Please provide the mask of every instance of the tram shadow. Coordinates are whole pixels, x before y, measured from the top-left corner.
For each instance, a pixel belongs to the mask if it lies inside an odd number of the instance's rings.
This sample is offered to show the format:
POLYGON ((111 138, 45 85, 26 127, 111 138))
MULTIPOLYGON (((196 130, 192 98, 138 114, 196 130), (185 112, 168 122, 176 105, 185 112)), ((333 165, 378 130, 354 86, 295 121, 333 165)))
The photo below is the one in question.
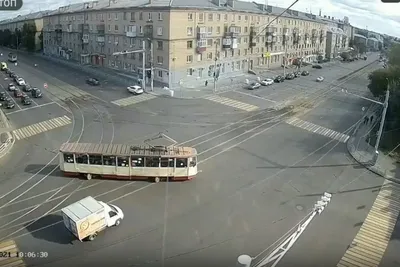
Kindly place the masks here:
POLYGON ((44 240, 45 241, 60 244, 72 244, 74 240, 72 235, 65 227, 63 223, 63 217, 60 215, 54 214, 50 214, 43 217, 33 223, 29 223, 25 226, 28 232, 36 239, 44 240))
POLYGON ((33 175, 39 175, 54 176, 58 177, 63 176, 63 175, 58 166, 58 164, 45 165, 41 164, 30 164, 25 167, 24 171, 33 175))

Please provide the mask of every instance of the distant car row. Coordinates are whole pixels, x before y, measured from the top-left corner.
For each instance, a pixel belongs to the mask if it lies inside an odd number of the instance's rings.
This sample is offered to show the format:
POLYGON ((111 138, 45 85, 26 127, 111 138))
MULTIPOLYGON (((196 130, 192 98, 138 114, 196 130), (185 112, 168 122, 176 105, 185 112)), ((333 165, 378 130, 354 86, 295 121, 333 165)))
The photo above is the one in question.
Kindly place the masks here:
POLYGON ((308 71, 304 71, 300 72, 301 71, 294 71, 296 72, 286 74, 285 76, 283 75, 279 75, 273 78, 268 78, 263 80, 259 82, 254 82, 249 84, 247 88, 247 89, 252 90, 259 88, 261 85, 266 86, 273 85, 271 84, 277 83, 281 83, 285 81, 286 80, 292 80, 295 78, 302 76, 308 76, 309 74, 309 72, 308 71))

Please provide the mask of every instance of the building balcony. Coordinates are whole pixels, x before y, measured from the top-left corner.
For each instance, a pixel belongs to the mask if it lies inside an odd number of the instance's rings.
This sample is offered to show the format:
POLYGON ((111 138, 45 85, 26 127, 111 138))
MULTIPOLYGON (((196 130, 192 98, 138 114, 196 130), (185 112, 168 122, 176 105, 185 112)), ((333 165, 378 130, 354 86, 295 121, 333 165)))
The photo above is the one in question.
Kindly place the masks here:
POLYGON ((267 36, 266 41, 266 45, 268 44, 272 45, 272 44, 276 43, 277 39, 277 37, 270 35, 271 36, 267 36))
POLYGON ((289 35, 289 28, 283 28, 283 34, 284 36, 289 35))
POLYGON ((240 27, 236 26, 232 26, 228 27, 227 32, 225 32, 225 36, 229 36, 233 38, 238 36, 238 35, 240 32, 240 27))
POLYGON ((97 25, 96 28, 98 34, 105 34, 105 24, 99 24, 101 25, 97 25))
POLYGON ((82 43, 84 44, 88 44, 89 42, 89 34, 82 34, 82 43))
POLYGON ((102 36, 97 36, 96 39, 97 42, 100 43, 105 43, 105 36, 101 35, 102 36))
POLYGON ((266 30, 266 35, 272 35, 272 34, 277 32, 277 28, 275 27, 267 27, 266 30))
POLYGON ((136 31, 127 31, 126 33, 126 37, 136 37, 137 35, 136 31))
POLYGON ((238 47, 237 38, 233 37, 227 37, 222 39, 222 48, 225 49, 236 49, 238 47))

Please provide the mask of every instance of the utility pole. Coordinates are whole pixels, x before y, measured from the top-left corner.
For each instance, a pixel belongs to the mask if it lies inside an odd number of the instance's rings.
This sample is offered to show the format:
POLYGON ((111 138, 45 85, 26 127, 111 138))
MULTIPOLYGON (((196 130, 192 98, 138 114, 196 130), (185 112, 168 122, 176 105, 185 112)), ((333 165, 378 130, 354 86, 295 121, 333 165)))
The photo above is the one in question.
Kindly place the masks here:
POLYGON ((388 83, 386 93, 385 100, 383 104, 383 111, 379 129, 375 146, 375 150, 377 154, 381 138, 383 131, 384 124, 387 111, 389 98, 390 90, 389 81, 387 78, 388 83))
MULTIPOLYGON (((285 40, 284 51, 285 49, 284 59, 283 66, 284 64, 283 68, 284 72, 283 71, 284 79, 286 75, 286 71, 287 57, 287 45, 285 40)), ((286 38, 285 34, 283 37, 284 38, 286 38)))
POLYGON ((151 39, 150 50, 150 61, 151 71, 150 69, 151 73, 151 91, 154 91, 154 49, 152 40, 151 39))
POLYGON ((218 61, 217 52, 218 52, 217 49, 218 44, 215 40, 215 54, 214 71, 214 84, 213 93, 216 93, 217 86, 216 86, 219 74, 219 69, 217 72, 217 59, 218 61))

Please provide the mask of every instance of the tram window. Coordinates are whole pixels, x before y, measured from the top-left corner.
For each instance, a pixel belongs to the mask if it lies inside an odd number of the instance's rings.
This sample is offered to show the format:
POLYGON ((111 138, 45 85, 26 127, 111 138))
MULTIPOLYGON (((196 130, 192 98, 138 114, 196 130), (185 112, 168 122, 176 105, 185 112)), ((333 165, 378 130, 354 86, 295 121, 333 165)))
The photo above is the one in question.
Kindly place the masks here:
POLYGON ((115 166, 116 164, 116 157, 114 156, 103 156, 103 165, 108 166, 115 166))
POLYGON ((79 164, 88 164, 88 155, 84 154, 77 154, 75 155, 76 161, 79 164))
POLYGON ((131 157, 131 167, 144 167, 144 158, 140 157, 131 157))
MULTIPOLYGON (((165 158, 161 158, 161 165, 159 166, 164 167, 171 167, 169 163, 172 161, 173 164, 173 159, 165 158)), ((172 166, 173 168, 173 165, 172 166)))
POLYGON ((117 165, 121 167, 129 167, 129 157, 117 157, 117 165))
POLYGON ((187 166, 187 158, 177 158, 176 161, 176 167, 179 168, 186 168, 187 166))
POLYGON ((74 159, 73 154, 64 154, 64 162, 67 163, 74 163, 74 159))
POLYGON ((147 157, 146 160, 146 167, 159 167, 160 162, 160 158, 156 157, 147 157))
POLYGON ((102 156, 100 155, 89 155, 89 164, 94 165, 102 165, 102 156))
POLYGON ((192 159, 191 157, 190 166, 191 167, 195 167, 197 165, 196 158, 197 157, 193 157, 192 159))

